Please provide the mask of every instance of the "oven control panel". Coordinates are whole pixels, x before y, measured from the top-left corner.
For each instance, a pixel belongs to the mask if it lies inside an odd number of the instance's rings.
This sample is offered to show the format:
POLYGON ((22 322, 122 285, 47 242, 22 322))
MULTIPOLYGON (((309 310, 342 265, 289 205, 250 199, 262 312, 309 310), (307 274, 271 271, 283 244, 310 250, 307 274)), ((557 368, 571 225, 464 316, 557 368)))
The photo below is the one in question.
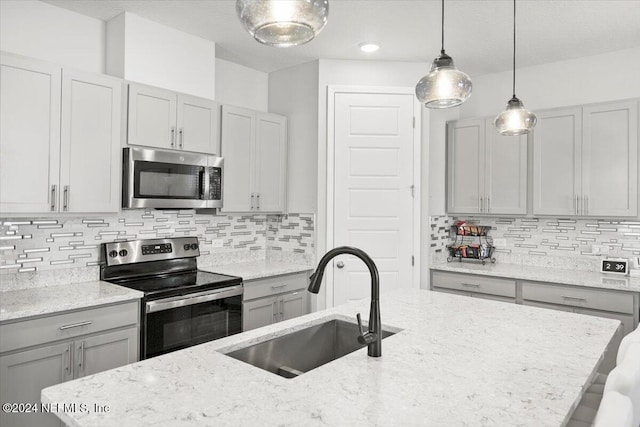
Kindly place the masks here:
POLYGON ((162 244, 141 245, 142 255, 149 255, 165 253, 172 253, 172 247, 171 243, 160 243, 162 244))
POLYGON ((104 261, 107 266, 126 264, 132 264, 140 262, 168 260, 183 258, 192 258, 200 255, 198 241, 197 237, 172 237, 174 238, 156 239, 147 239, 117 242, 111 242, 103 244, 104 261))

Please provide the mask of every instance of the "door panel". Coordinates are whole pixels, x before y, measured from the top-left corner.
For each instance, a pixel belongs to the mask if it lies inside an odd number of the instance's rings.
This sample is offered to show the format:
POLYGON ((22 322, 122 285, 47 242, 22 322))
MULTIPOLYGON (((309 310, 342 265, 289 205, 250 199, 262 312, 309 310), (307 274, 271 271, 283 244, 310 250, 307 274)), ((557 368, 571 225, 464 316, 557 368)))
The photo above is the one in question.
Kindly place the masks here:
POLYGON ((257 203, 260 211, 269 212, 283 212, 285 207, 286 159, 287 148, 286 139, 286 118, 281 116, 258 113, 256 125, 256 154, 258 158, 254 187, 259 196, 257 203))
MULTIPOLYGON (((378 268, 383 291, 412 286, 413 277, 412 260, 413 236, 413 201, 411 187, 413 183, 413 96, 397 94, 368 94, 336 93, 335 101, 334 239, 334 246, 355 246, 366 252, 372 257, 378 268)), ((370 296, 371 278, 364 263, 352 256, 345 255, 334 259, 334 305, 370 296), (337 268, 337 260, 344 264, 343 268, 337 268)))
POLYGON ((63 77, 62 141, 60 182, 62 195, 61 211, 86 212, 117 212, 120 199, 120 139, 122 82, 117 79, 85 73, 65 71, 63 77))
POLYGON ((255 139, 256 126, 255 113, 250 110, 228 106, 222 106, 222 125, 224 145, 222 155, 225 160, 225 166, 223 170, 223 211, 228 212, 240 211, 245 212, 251 210, 251 184, 252 168, 255 160, 251 158, 253 152, 252 144, 255 139))
POLYGON ((582 156, 584 209, 586 215, 637 216, 638 192, 637 186, 638 130, 638 101, 629 101, 614 104, 590 106, 583 109, 583 121, 584 127, 582 156))
POLYGON ((276 297, 267 297, 243 303, 243 331, 247 331, 271 324, 276 322, 278 310, 276 297))
POLYGON ((485 164, 484 155, 485 125, 484 120, 466 120, 449 124, 447 128, 447 154, 448 158, 447 183, 448 188, 447 209, 448 213, 480 213, 480 199, 484 193, 484 182, 478 177, 483 177, 485 164))
POLYGON ((50 212, 53 204, 58 209, 59 184, 60 140, 61 69, 49 64, 3 55, 0 70, 0 192, 1 198, 0 209, 3 213, 18 212, 50 212), (52 201, 52 188, 54 184, 57 190, 52 201))
POLYGON ((216 155, 220 155, 220 146, 218 122, 218 105, 215 101, 184 95, 179 95, 177 108, 178 148, 190 151, 205 153, 216 155))
POLYGON ((308 292, 305 290, 283 295, 279 298, 280 300, 282 317, 281 320, 287 320, 304 315, 308 313, 307 304, 307 298, 308 292))
POLYGON ((75 378, 93 374, 129 364, 138 361, 138 343, 140 335, 137 326, 129 329, 106 333, 87 338, 80 341, 76 341, 76 355, 74 362, 76 371, 75 378))
POLYGON ((534 130, 533 191, 533 213, 545 215, 576 215, 578 212, 576 208, 576 199, 581 193, 580 181, 581 173, 579 161, 581 141, 581 112, 579 108, 543 112, 538 115, 538 122, 534 130))
POLYGON ((484 212, 494 214, 527 214, 527 135, 515 136, 502 136, 494 129, 492 121, 486 121, 485 155, 486 167, 484 188, 484 194, 486 198, 484 212))
MULTIPOLYGON (((40 402, 41 389, 70 380, 73 376, 72 359, 73 343, 69 342, 34 349, 0 357, 0 395, 3 403, 35 403, 40 402)), ((61 423, 55 415, 47 413, 9 414, 2 411, 0 415, 0 425, 16 427, 47 427, 51 426, 60 427, 61 423)))
POLYGON ((129 84, 128 144, 141 145, 168 149, 176 147, 177 130, 176 125, 176 119, 177 97, 175 93, 162 89, 135 84, 129 84))

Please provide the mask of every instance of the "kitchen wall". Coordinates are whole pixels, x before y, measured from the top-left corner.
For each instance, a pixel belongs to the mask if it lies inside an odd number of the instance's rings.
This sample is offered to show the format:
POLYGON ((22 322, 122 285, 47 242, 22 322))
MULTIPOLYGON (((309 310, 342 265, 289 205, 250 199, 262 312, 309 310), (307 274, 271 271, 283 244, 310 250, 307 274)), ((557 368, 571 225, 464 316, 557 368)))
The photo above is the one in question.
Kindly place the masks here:
POLYGON ((89 72, 105 73, 105 30, 106 26, 103 21, 82 15, 35 0, 1 0, 0 5, 0 50, 7 51, 31 57, 58 63, 89 72))
MULTIPOLYGON (((450 232, 451 227, 459 220, 475 224, 490 226, 489 239, 504 239, 506 244, 496 244, 495 259, 500 263, 591 271, 598 271, 602 256, 631 259, 640 257, 640 220, 607 219, 529 218, 522 217, 512 218, 494 218, 431 216, 431 239, 430 248, 433 262, 445 262, 447 255, 446 245, 454 239, 450 232)), ((640 268, 635 268, 638 275, 640 268)))
POLYGON ((108 21, 106 28, 106 73, 124 79, 215 100, 215 43, 174 29, 140 17, 128 12, 124 12, 108 21))
POLYGON ((221 104, 225 104, 237 106, 265 112, 269 111, 269 85, 268 87, 269 74, 259 71, 228 61, 216 57, 215 64, 216 71, 215 78, 216 101, 221 104))
POLYGON ((312 61, 304 64, 269 73, 269 111, 289 117, 288 126, 289 149, 288 168, 288 210, 292 212, 316 212, 317 198, 317 183, 318 117, 318 61, 312 61))
POLYGON ((265 259, 310 264, 314 258, 315 238, 314 215, 213 215, 198 213, 193 210, 126 210, 117 215, 112 214, 84 216, 50 216, 15 218, 2 218, 0 224, 0 291, 20 287, 33 287, 85 281, 98 279, 101 261, 101 243, 134 239, 195 236, 199 239, 201 255, 198 261, 199 267, 265 259))

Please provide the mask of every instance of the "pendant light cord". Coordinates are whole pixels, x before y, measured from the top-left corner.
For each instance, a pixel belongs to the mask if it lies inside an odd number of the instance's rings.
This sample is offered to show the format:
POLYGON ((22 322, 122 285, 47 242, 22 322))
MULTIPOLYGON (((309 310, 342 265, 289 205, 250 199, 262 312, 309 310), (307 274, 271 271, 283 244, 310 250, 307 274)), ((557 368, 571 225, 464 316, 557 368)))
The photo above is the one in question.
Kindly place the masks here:
POLYGON ((442 0, 441 15, 441 54, 443 54, 445 53, 444 46, 444 0, 442 0))
POLYGON ((516 66, 516 0, 514 0, 513 3, 513 13, 514 17, 513 22, 514 23, 513 28, 513 42, 514 40, 513 47, 513 95, 514 99, 516 97, 515 92, 515 84, 516 72, 515 74, 516 66))

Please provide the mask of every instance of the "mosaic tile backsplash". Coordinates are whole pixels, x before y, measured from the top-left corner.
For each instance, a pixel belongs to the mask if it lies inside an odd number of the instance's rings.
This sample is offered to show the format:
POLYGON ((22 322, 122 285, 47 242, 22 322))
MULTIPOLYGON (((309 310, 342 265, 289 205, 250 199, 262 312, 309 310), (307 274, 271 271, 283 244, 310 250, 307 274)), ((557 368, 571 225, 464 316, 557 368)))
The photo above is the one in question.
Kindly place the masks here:
POLYGON ((450 241, 450 226, 461 220, 474 224, 491 226, 490 238, 492 238, 496 247, 495 256, 498 262, 514 264, 570 268, 598 271, 600 257, 624 258, 631 259, 640 257, 640 221, 628 220, 537 218, 488 218, 433 216, 430 219, 431 229, 431 256, 433 262, 444 262, 447 255, 446 246, 450 241), (504 239, 506 246, 495 243, 495 239, 504 239))
POLYGON ((105 242, 147 238, 194 236, 198 237, 201 253, 199 265, 207 266, 226 263, 257 260, 272 256, 276 259, 308 264, 313 262, 315 247, 314 214, 263 215, 212 215, 198 214, 193 210, 127 210, 118 215, 106 215, 98 217, 73 217, 0 219, 0 268, 1 290, 18 273, 46 273, 55 278, 55 271, 84 268, 75 273, 87 280, 97 280, 101 258, 100 245, 105 242))

